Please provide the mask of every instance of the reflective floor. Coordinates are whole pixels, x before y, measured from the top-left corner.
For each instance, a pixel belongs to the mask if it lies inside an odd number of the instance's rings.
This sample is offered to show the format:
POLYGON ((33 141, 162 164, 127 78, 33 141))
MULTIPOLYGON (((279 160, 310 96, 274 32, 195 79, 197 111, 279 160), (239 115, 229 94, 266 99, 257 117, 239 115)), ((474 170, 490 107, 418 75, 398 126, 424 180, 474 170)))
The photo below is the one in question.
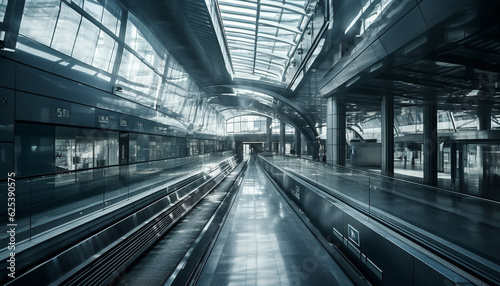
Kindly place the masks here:
POLYGON ((421 185, 396 181, 378 176, 306 160, 291 157, 276 156, 264 158, 270 162, 310 182, 326 192, 343 200, 354 206, 393 223, 419 237, 438 243, 443 247, 454 250, 456 255, 462 255, 464 259, 469 259, 479 267, 488 267, 492 269, 500 269, 500 245, 497 240, 500 235, 500 203, 447 191, 441 191, 421 185))
POLYGON ((198 283, 198 285, 353 285, 339 267, 323 248, 298 217, 257 165, 254 159, 251 159, 241 188, 198 283))

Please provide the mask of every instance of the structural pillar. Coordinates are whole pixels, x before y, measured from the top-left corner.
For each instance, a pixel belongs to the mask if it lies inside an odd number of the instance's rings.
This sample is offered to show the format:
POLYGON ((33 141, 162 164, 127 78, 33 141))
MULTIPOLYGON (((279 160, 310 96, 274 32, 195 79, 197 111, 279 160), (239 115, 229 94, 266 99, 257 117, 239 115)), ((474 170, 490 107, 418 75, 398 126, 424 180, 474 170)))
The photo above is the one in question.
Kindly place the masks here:
POLYGON ((458 153, 458 168, 459 176, 458 174, 459 182, 459 189, 461 192, 467 190, 467 186, 468 180, 466 180, 465 175, 465 169, 467 166, 467 153, 468 145, 466 144, 459 144, 457 145, 458 153))
POLYGON ((457 190, 456 188, 457 168, 457 143, 453 142, 452 144, 451 142, 450 153, 450 171, 451 183, 451 187, 453 190, 457 190))
POLYGON ((286 147, 286 132, 285 123, 282 121, 280 121, 280 152, 278 152, 282 155, 285 155, 286 147))
POLYGON ((329 97, 327 105, 327 131, 326 148, 327 162, 345 166, 346 160, 346 110, 343 98, 335 97, 329 97))
POLYGON ((382 104, 381 108, 382 112, 381 139, 381 154, 382 158, 381 163, 381 174, 387 176, 394 176, 394 97, 391 95, 384 95, 382 99, 382 104))
POLYGON ((265 150, 271 152, 272 152, 272 118, 266 118, 266 143, 265 150))
POLYGON ((423 143, 424 163, 424 183, 433 186, 437 186, 438 180, 438 145, 437 122, 437 104, 435 100, 431 101, 426 101, 424 104, 423 117, 424 115, 423 121, 424 145, 423 143))
POLYGON ((301 157, 301 152, 302 144, 301 146, 302 138, 301 133, 299 129, 297 128, 295 128, 294 140, 295 144, 294 148, 295 152, 298 157, 301 157))
MULTIPOLYGON (((482 145, 477 146, 478 166, 480 168, 479 175, 479 189, 480 195, 487 197, 487 193, 492 185, 492 176, 490 170, 492 158, 491 157, 491 146, 482 145)), ((479 109, 478 110, 477 116, 478 120, 478 130, 491 130, 491 107, 484 107, 479 109)))

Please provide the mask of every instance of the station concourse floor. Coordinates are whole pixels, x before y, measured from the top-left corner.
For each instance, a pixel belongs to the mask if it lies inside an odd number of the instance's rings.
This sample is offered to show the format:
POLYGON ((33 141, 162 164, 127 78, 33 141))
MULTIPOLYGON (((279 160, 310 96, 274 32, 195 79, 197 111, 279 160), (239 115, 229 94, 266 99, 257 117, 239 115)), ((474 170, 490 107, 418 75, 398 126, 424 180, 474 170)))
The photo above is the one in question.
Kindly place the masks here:
POLYGON ((307 178, 324 191, 336 197, 342 198, 354 205, 363 208, 370 206, 370 211, 402 225, 412 233, 436 241, 458 253, 472 259, 480 267, 487 265, 493 269, 500 269, 500 245, 497 240, 500 235, 500 203, 489 200, 460 195, 452 192, 445 191, 441 192, 429 190, 424 186, 385 179, 374 176, 369 176, 360 172, 338 168, 308 160, 293 157, 273 156, 264 158, 274 165, 300 178, 307 178))
POLYGON ((255 158, 251 158, 242 185, 210 256, 201 275, 197 285, 352 285, 352 283, 336 263, 315 238, 257 165, 255 158))

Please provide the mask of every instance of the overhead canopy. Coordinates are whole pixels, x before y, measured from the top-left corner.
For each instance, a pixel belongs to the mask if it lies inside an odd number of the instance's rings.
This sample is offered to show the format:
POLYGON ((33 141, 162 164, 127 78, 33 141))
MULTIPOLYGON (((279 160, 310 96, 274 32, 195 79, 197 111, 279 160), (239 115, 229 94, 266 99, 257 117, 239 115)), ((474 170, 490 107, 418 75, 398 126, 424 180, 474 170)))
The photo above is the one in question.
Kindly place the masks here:
POLYGON ((256 79, 274 81, 284 81, 287 66, 299 42, 309 17, 305 11, 311 0, 289 0, 283 1, 261 0, 220 0, 218 2, 234 71, 235 78, 256 79))

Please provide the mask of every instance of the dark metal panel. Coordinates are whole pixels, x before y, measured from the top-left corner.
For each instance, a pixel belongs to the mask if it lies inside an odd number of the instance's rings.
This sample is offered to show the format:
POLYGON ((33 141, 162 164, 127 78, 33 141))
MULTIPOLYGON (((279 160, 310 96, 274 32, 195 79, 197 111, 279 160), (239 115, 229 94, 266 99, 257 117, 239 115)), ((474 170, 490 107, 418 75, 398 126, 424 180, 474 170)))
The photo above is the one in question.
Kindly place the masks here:
POLYGON ((53 173, 55 167, 53 164, 55 156, 55 128, 54 126, 17 123, 15 133, 15 148, 14 152, 15 156, 15 168, 16 176, 27 176, 41 174, 53 173))
POLYGON ((349 84, 349 81, 353 78, 359 74, 359 70, 355 62, 353 60, 349 65, 338 74, 335 78, 336 82, 342 84, 346 83, 349 84))
POLYGON ((371 47, 376 55, 378 59, 382 59, 386 57, 387 56, 387 52, 384 47, 380 41, 380 39, 377 39, 371 46, 371 47))
POLYGON ((378 61, 378 58, 372 47, 369 47, 360 54, 355 60, 355 62, 360 72, 364 70, 378 61))
POLYGON ((357 237, 359 244, 358 249, 367 259, 364 263, 361 257, 350 256, 356 258, 355 262, 368 270, 366 272, 368 276, 372 277, 372 281, 377 281, 384 285, 412 285, 413 275, 413 256, 411 255, 401 247, 401 242, 393 239, 388 233, 375 231, 376 228, 368 223, 363 221, 361 217, 356 217, 346 212, 344 224, 343 234, 348 240, 355 244, 355 237, 357 237), (353 234, 353 230, 357 231, 358 233, 353 234))
POLYGON ((14 112, 15 100, 14 91, 8 89, 0 88, 0 115, 1 113, 0 120, 0 141, 13 141, 14 137, 14 112))
POLYGON ((16 120, 50 123, 86 127, 95 127, 95 108, 90 107, 64 101, 39 96, 18 91, 16 101, 16 120))
POLYGON ((380 40, 386 51, 390 54, 394 52, 400 48, 407 43, 416 38, 427 30, 427 27, 423 17, 418 7, 413 9, 393 26, 393 27, 380 37, 380 40))
POLYGON ((446 19, 465 7, 477 2, 477 0, 442 0, 438 1, 432 0, 423 0, 419 5, 424 18, 429 28, 433 27, 445 19, 446 19))
POLYGON ((0 57, 0 65, 2 73, 2 76, 0 76, 0 87, 12 88, 12 90, 15 86, 15 63, 5 58, 0 57))
POLYGON ((416 259, 414 261, 414 278, 413 285, 433 285, 437 281, 442 281, 442 285, 462 285, 466 286, 473 285, 469 281, 446 268, 442 265, 431 261, 423 261, 416 259))
POLYGON ((117 130, 119 125, 120 125, 121 116, 117 113, 105 110, 96 109, 95 116, 95 126, 99 128, 106 129, 110 129, 117 130))
POLYGON ((14 158, 13 160, 14 143, 8 142, 10 143, 0 143, 0 180, 6 180, 7 178, 7 174, 14 171, 14 158))

